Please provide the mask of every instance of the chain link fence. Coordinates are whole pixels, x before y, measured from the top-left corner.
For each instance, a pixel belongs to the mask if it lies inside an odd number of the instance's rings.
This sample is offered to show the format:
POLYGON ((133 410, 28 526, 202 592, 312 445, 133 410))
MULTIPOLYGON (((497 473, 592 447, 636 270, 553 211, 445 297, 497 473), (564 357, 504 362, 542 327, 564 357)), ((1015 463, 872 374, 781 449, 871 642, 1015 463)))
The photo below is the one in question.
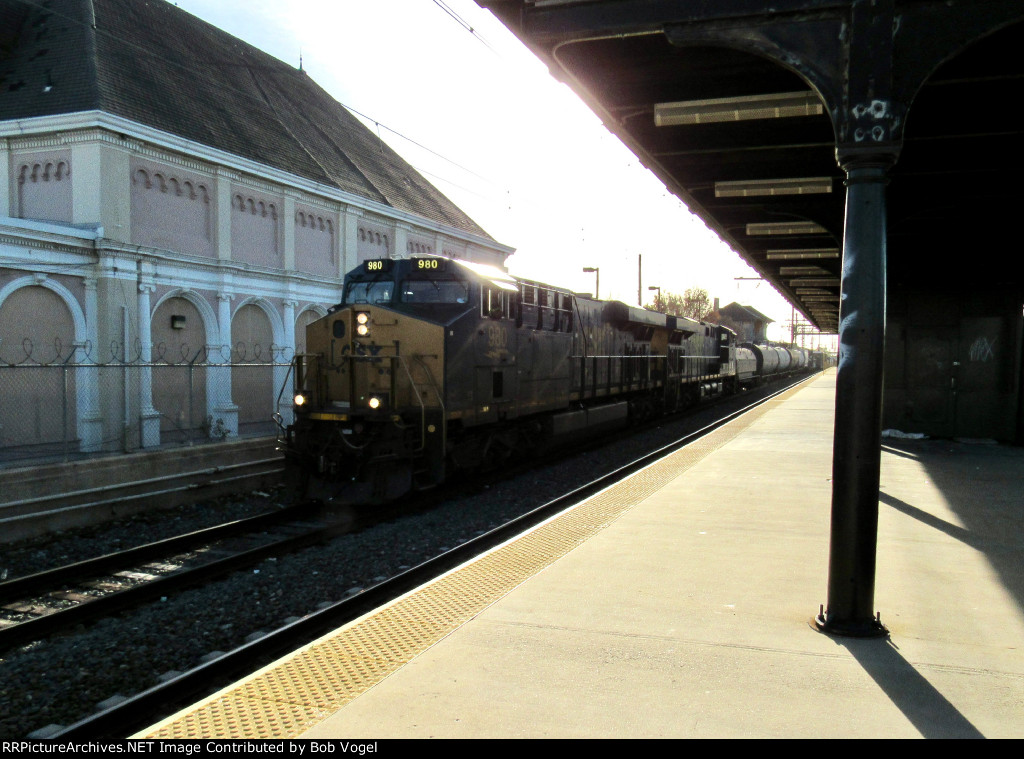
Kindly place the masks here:
POLYGON ((102 453, 130 452, 170 445, 194 445, 241 437, 269 436, 276 433, 274 415, 280 411, 288 422, 291 393, 284 389, 290 375, 290 351, 239 345, 228 351, 206 346, 194 350, 178 349, 172 356, 158 344, 147 361, 138 346, 126 351, 120 346, 111 346, 104 361, 93 361, 89 346, 23 345, 16 360, 11 360, 9 349, 0 359, 0 466, 27 465, 46 460, 64 460, 102 453))

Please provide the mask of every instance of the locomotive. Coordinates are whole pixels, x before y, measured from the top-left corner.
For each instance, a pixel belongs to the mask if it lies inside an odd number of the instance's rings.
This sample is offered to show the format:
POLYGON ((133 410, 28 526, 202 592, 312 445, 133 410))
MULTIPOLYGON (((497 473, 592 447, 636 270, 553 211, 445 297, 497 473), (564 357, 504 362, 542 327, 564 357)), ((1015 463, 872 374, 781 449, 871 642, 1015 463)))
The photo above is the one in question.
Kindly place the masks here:
POLYGON ((809 356, 801 350, 736 344, 735 333, 726 327, 659 313, 515 277, 494 266, 441 257, 368 260, 345 276, 342 302, 307 327, 307 353, 295 356, 293 422, 281 431, 287 464, 307 478, 311 496, 351 503, 382 502, 441 483, 454 469, 499 466, 510 458, 684 408, 707 398, 733 392, 769 377, 807 368, 809 356))

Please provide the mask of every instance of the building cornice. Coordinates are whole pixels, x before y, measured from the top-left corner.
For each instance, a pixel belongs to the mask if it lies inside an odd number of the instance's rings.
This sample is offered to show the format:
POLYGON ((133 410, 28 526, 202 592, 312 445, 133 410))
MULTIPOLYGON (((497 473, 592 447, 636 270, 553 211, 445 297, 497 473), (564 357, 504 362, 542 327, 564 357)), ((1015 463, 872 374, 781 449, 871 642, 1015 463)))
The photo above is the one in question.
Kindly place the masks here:
POLYGON ((16 218, 0 218, 0 245, 4 245, 62 251, 75 253, 94 252, 96 243, 103 235, 103 228, 99 226, 78 226, 16 218))
POLYGON ((237 180, 278 191, 292 189, 340 203, 343 211, 350 207, 396 222, 409 224, 421 229, 428 230, 508 256, 515 252, 515 248, 475 234, 416 215, 376 201, 347 192, 333 186, 320 183, 103 111, 85 111, 77 113, 19 119, 0 122, 0 139, 7 138, 9 150, 68 146, 72 144, 98 140, 130 150, 138 155, 161 160, 170 160, 182 166, 198 171, 213 172, 218 167, 240 173, 237 180))
MULTIPOLYGON (((257 279, 275 282, 279 288, 282 281, 298 284, 314 285, 331 289, 342 288, 343 278, 327 277, 294 270, 285 270, 248 263, 200 256, 192 256, 174 251, 121 242, 109 239, 102 239, 97 242, 97 252, 102 256, 134 259, 160 262, 165 267, 170 266, 177 270, 193 270, 242 277, 247 282, 257 279)), ((244 289, 249 285, 238 285, 244 289)))

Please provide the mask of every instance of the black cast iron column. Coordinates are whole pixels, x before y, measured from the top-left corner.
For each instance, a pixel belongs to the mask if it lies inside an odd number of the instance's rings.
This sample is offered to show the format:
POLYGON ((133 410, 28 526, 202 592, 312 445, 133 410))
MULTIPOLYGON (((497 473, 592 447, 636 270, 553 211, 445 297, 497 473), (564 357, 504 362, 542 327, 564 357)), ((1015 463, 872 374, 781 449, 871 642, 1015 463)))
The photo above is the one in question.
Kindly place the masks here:
POLYGON ((859 161, 845 166, 847 191, 843 254, 833 462, 833 485, 827 610, 816 619, 823 632, 868 637, 887 633, 875 615, 874 600, 877 534, 886 295, 886 214, 885 199, 886 173, 890 162, 859 161))

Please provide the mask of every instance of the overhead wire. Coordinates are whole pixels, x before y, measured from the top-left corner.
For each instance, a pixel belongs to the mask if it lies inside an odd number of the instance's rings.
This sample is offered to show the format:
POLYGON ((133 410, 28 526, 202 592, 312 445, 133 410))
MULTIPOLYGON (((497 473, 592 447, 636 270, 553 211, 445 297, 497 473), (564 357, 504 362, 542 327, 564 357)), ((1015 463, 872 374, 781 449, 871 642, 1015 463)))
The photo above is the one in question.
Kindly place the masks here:
POLYGON ((497 52, 483 36, 470 24, 461 17, 442 0, 433 0, 434 3, 452 18, 475 38, 497 55, 497 52))

